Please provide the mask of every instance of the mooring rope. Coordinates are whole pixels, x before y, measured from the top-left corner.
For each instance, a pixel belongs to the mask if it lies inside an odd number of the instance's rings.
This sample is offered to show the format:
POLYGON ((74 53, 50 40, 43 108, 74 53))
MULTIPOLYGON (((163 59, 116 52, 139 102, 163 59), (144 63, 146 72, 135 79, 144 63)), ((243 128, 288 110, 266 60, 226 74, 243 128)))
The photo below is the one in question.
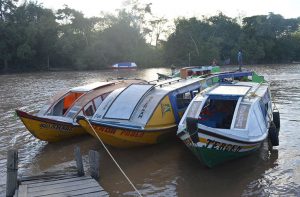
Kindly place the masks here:
POLYGON ((139 196, 142 197, 141 193, 140 193, 129 178, 122 169, 118 163, 108 149, 104 143, 94 129, 88 119, 85 118, 85 119, 88 123, 90 127, 96 135, 99 140, 100 141, 102 145, 105 149, 109 155, 116 165, 127 180, 139 196))

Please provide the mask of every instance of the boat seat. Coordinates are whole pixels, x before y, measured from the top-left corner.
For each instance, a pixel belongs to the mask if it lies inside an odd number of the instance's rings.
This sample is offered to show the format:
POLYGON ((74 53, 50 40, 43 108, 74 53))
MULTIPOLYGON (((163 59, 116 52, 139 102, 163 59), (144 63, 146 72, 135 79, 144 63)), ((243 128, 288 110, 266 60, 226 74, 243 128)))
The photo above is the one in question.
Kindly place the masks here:
POLYGON ((209 127, 216 128, 221 128, 224 121, 224 119, 226 115, 226 113, 222 112, 214 112, 211 116, 205 115, 201 115, 201 119, 199 119, 199 123, 209 127))

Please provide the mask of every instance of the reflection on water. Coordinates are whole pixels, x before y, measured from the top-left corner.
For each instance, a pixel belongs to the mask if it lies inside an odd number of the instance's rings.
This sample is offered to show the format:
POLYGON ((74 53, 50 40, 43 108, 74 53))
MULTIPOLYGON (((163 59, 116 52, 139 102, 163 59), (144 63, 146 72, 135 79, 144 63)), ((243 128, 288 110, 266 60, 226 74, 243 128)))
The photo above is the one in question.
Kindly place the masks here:
MULTIPOLYGON (((281 114, 280 146, 269 152, 266 143, 256 154, 209 169, 203 166, 183 144, 180 140, 175 137, 164 143, 142 148, 121 150, 110 147, 111 152, 142 194, 149 196, 266 196, 274 195, 289 196, 300 196, 300 159, 299 146, 300 135, 298 131, 300 119, 299 113, 300 101, 300 90, 298 86, 300 79, 300 65, 286 65, 282 66, 258 66, 246 67, 254 70, 263 75, 271 83, 272 94, 281 114)), ((8 149, 15 148, 19 150, 20 164, 20 173, 25 174, 37 174, 42 171, 67 169, 75 165, 73 154, 74 146, 79 145, 84 156, 84 167, 88 169, 87 160, 88 149, 99 150, 101 155, 100 182, 107 191, 113 196, 125 195, 130 196, 136 195, 131 187, 103 149, 96 139, 88 136, 53 144, 49 144, 36 139, 28 133, 20 121, 15 115, 13 110, 17 108, 28 111, 37 111, 51 95, 60 90, 109 78, 126 77, 140 78, 148 80, 153 80, 157 78, 156 72, 170 74, 170 69, 146 69, 133 71, 123 70, 119 71, 31 73, 25 74, 0 75, 0 156, 0 196, 4 195, 6 167, 6 154, 8 149)), ((225 67, 227 71, 233 67, 225 67)))

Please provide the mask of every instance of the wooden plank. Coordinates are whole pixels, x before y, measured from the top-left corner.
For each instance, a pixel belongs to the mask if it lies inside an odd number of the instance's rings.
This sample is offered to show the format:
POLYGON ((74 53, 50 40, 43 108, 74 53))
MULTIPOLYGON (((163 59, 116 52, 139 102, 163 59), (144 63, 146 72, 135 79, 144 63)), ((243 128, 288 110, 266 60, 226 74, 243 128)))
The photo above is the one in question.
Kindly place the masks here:
MULTIPOLYGON (((65 197, 70 196, 74 197, 72 196, 79 197, 107 197, 109 196, 107 192, 101 191, 102 192, 97 192, 87 193, 75 195, 71 195, 67 193, 54 194, 52 195, 50 196, 53 197, 65 197)), ((49 196, 51 195, 46 195, 48 196, 42 196, 45 197, 51 197, 49 196)))
POLYGON ((49 175, 45 174, 46 175, 29 176, 20 177, 19 180, 22 181, 28 181, 32 180, 45 179, 53 178, 68 177, 78 177, 77 174, 51 174, 49 175))
POLYGON ((50 197, 58 195, 66 197, 67 196, 88 196, 90 194, 94 194, 92 195, 98 194, 98 196, 101 196, 101 191, 99 191, 95 189, 94 190, 92 189, 86 188, 88 189, 84 189, 75 191, 70 191, 58 194, 53 194, 41 196, 42 197, 50 197))
POLYGON ((39 191, 32 193, 31 194, 32 197, 35 197, 51 195, 57 194, 64 193, 70 196, 71 195, 76 195, 90 193, 97 192, 101 192, 102 190, 98 187, 88 187, 85 185, 81 186, 82 185, 78 186, 74 186, 66 188, 60 188, 44 191, 39 191))
POLYGON ((57 177, 47 177, 49 178, 45 177, 37 179, 36 178, 32 179, 27 178, 26 180, 20 180, 20 182, 29 182, 27 183, 33 182, 31 183, 36 182, 42 182, 40 181, 45 182, 55 180, 63 180, 61 179, 75 178, 79 176, 61 176, 57 177))
POLYGON ((77 196, 84 197, 100 197, 98 196, 104 197, 108 197, 109 195, 106 191, 102 191, 100 192, 90 193, 84 194, 74 195, 72 196, 76 196, 79 197, 77 196))
POLYGON ((33 176, 28 176, 20 177, 19 180, 22 181, 28 181, 42 179, 56 178, 65 177, 78 177, 78 175, 76 174, 65 174, 67 173, 57 174, 52 173, 50 174, 45 174, 33 176))
POLYGON ((27 181, 21 182, 21 184, 26 184, 31 186, 29 187, 33 187, 30 185, 36 185, 36 186, 49 184, 48 182, 50 182, 50 184, 62 183, 64 182, 73 181, 88 179, 92 178, 90 177, 64 177, 66 178, 52 179, 43 180, 27 181))
POLYGON ((27 193, 28 195, 28 190, 27 185, 20 185, 18 191, 19 189, 18 193, 18 197, 27 197, 28 196, 27 193))
POLYGON ((92 179, 85 179, 87 180, 83 180, 72 182, 60 183, 56 184, 46 185, 36 187, 32 187, 28 188, 28 192, 30 193, 38 191, 49 190, 61 188, 74 186, 81 185, 86 185, 86 187, 92 187, 92 186, 96 187, 100 185, 94 180, 92 179))

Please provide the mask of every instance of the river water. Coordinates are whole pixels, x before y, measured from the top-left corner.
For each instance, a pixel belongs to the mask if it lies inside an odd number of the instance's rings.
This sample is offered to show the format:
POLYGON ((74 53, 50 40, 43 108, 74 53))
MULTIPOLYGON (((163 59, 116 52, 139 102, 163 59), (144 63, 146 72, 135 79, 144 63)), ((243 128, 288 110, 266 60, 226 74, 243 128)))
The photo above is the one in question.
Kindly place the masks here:
MULTIPOLYGON (((203 166, 185 146, 180 140, 175 137, 161 144, 135 149, 117 149, 108 147, 123 169, 142 194, 146 196, 254 196, 300 196, 300 130, 300 89, 299 85, 300 79, 300 65, 255 66, 247 67, 263 75, 270 82, 273 98, 279 108, 281 117, 280 146, 269 151, 266 144, 258 151, 250 156, 223 164, 212 169, 203 166)), ((32 174, 37 174, 44 171, 59 170, 67 170, 75 166, 73 151, 76 145, 80 146, 83 156, 85 169, 88 169, 88 150, 97 150, 101 153, 100 172, 100 184, 113 196, 135 196, 136 194, 96 139, 88 136, 57 143, 49 144, 34 138, 26 129, 21 122, 15 115, 14 110, 19 109, 30 111, 38 110, 50 96, 60 90, 98 81, 102 81, 110 77, 134 77, 152 80, 157 78, 156 72, 170 74, 170 69, 159 68, 161 69, 144 69, 133 71, 62 72, 35 73, 0 75, 0 192, 0 196, 5 196, 6 166, 6 155, 8 149, 14 148, 19 150, 19 171, 21 175, 32 174)))

